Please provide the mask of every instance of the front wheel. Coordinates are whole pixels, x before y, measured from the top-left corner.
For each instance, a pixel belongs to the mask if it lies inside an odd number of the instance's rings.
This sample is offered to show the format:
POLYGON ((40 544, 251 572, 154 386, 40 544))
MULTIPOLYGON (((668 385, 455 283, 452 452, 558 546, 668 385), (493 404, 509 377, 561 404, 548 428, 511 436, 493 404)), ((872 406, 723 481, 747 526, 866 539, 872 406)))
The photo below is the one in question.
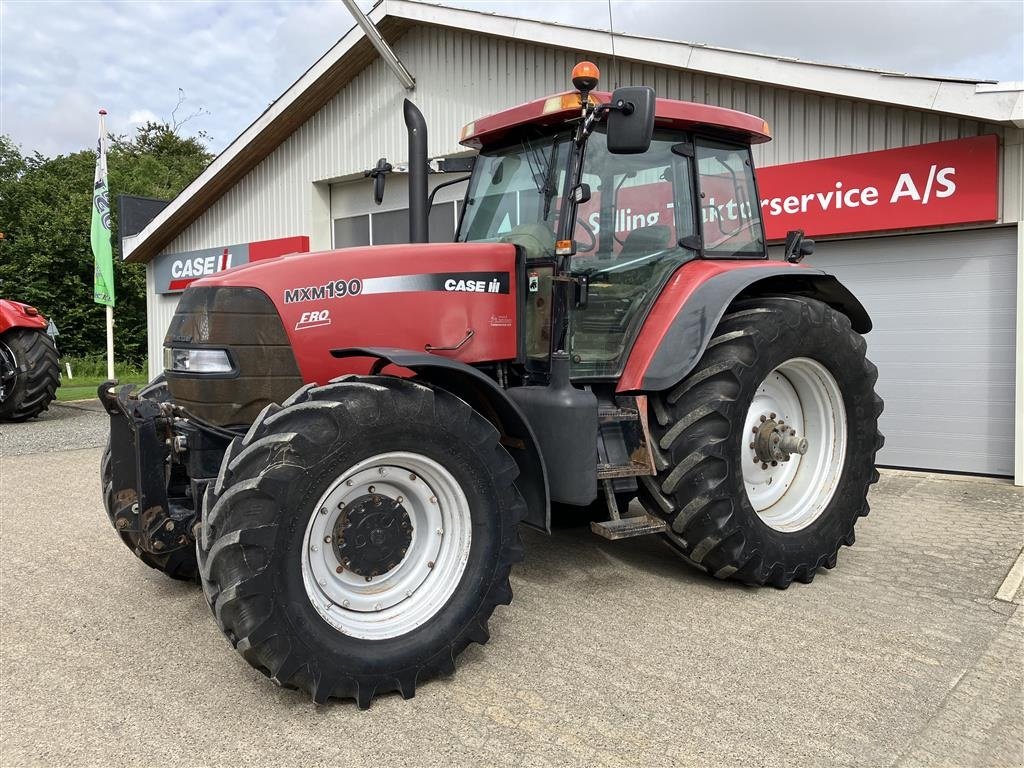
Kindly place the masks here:
POLYGON ((246 660, 280 685, 303 688, 320 704, 330 697, 353 698, 364 708, 376 694, 394 690, 409 698, 422 679, 454 671, 454 658, 471 642, 486 643, 488 620, 497 604, 510 603, 509 568, 523 557, 517 527, 526 507, 514 483, 518 468, 499 442, 499 432, 460 398, 418 383, 389 377, 347 378, 323 387, 305 387, 281 406, 268 406, 244 438, 234 440, 225 455, 219 477, 208 493, 198 550, 204 591, 220 627, 246 660))
POLYGON ((650 398, 659 475, 643 479, 640 496, 647 510, 671 523, 666 540, 686 559, 715 576, 784 588, 794 580, 810 582, 819 567, 834 568, 840 546, 853 544, 856 520, 868 513, 867 491, 878 478, 873 461, 884 440, 876 428, 883 404, 873 390, 878 372, 865 356, 866 344, 844 315, 815 300, 803 298, 765 298, 738 304, 722 319, 700 363, 678 387, 650 398))

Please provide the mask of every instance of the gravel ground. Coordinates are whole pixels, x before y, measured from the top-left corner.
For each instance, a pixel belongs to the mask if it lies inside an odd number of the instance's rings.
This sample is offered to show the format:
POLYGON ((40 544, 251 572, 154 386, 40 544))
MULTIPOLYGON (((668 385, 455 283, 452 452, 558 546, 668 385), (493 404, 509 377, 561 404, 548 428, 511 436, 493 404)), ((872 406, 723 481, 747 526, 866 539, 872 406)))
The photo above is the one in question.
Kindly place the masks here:
POLYGON ((109 426, 109 420, 97 399, 63 403, 53 402, 45 412, 38 417, 23 423, 13 424, 0 423, 0 457, 102 446, 106 443, 109 426))
POLYGON ((841 551, 839 568, 783 592, 719 583, 685 566, 652 538, 606 543, 582 527, 557 530, 552 537, 526 532, 527 561, 513 571, 514 604, 495 613, 490 644, 468 648, 454 677, 423 684, 412 701, 385 695, 364 713, 347 701, 316 707, 298 692, 278 689, 245 664, 216 629, 198 587, 172 582, 137 562, 111 531, 98 494, 96 447, 22 456, 26 445, 62 448, 103 442, 102 415, 82 410, 69 414, 5 428, 0 479, 0 766, 48 765, 499 766, 753 765, 766 766, 1012 766, 1024 764, 1024 625, 1020 603, 992 599, 1022 546, 1024 492, 1003 481, 888 472, 872 493, 872 514, 859 525, 857 546, 841 551))

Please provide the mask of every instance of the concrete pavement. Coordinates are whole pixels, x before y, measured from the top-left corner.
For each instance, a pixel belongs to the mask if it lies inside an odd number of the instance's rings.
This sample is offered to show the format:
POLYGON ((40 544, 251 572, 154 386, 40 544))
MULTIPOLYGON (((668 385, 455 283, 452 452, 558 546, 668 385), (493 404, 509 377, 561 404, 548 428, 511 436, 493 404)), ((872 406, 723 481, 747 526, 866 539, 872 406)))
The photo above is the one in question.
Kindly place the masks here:
POLYGON ((871 494, 872 514, 859 524, 857 546, 841 551, 839 568, 785 591, 747 588, 715 581, 681 563, 655 539, 605 542, 582 527, 557 530, 553 538, 526 532, 527 561, 513 571, 514 602, 491 619, 492 640, 461 655, 456 676, 423 684, 412 701, 386 695, 363 713, 348 701, 315 708, 302 694, 277 688, 245 664, 218 631, 197 587, 171 581, 138 563, 113 533, 102 509, 97 478, 98 448, 0 456, 0 765, 144 765, 418 766, 431 765, 614 766, 708 765, 1009 766, 1024 763, 1024 629, 1020 604, 992 599, 1022 546, 1024 493, 1002 481, 887 472, 871 494))

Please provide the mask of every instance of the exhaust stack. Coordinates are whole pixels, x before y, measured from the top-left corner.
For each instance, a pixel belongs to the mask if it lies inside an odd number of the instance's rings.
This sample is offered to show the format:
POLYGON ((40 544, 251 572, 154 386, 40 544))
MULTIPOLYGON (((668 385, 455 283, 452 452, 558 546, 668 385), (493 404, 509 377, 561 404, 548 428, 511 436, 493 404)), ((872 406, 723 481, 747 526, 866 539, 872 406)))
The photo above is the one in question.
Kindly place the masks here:
POLYGON ((405 99, 403 109, 408 135, 408 185, 409 207, 409 243, 425 243, 429 241, 428 215, 427 146, 427 128, 425 120, 421 112, 409 99, 405 99))

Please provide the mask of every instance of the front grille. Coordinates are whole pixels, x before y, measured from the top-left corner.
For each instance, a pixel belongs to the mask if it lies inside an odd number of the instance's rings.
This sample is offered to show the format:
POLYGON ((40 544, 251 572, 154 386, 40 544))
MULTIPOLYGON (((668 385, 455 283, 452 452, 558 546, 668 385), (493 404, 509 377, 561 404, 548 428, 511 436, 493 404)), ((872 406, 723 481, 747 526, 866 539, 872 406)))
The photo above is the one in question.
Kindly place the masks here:
POLYGON ((259 289, 235 287, 197 287, 186 290, 180 301, 164 341, 165 346, 228 348, 238 371, 229 377, 166 371, 169 390, 175 402, 199 418, 223 426, 250 424, 267 404, 283 401, 303 384, 285 329, 271 300, 259 289))

